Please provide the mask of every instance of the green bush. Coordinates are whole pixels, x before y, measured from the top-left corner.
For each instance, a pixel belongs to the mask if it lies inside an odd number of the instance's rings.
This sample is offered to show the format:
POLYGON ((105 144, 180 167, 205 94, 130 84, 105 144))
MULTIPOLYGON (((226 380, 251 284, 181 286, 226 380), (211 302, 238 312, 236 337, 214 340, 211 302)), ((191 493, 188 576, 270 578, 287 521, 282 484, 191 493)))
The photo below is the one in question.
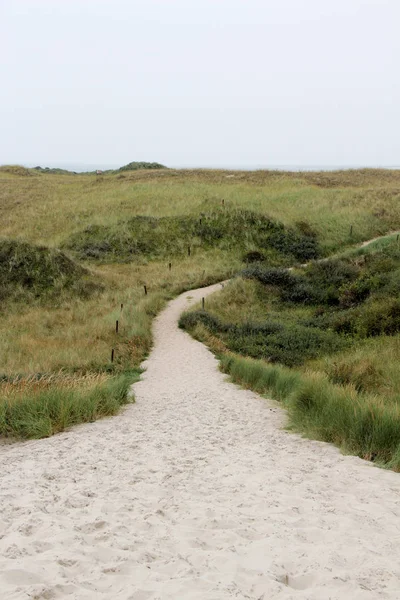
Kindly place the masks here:
POLYGON ((215 333, 219 333, 224 332, 228 330, 230 326, 223 324, 220 320, 209 313, 205 311, 195 311, 191 312, 186 312, 182 314, 179 320, 178 324, 180 328, 189 330, 189 331, 194 329, 196 325, 201 324, 205 326, 210 332, 215 333))
POLYGON ((313 236, 301 234, 292 229, 288 229, 284 231, 276 231, 271 234, 268 239, 268 245, 284 254, 292 255, 296 259, 303 262, 316 259, 320 256, 320 251, 317 239, 313 236))
POLYGON ((285 302, 291 302, 296 304, 311 305, 320 304, 323 300, 323 292, 317 287, 305 280, 299 279, 293 287, 283 289, 281 293, 281 300, 285 302))
POLYGON ((248 252, 244 255, 242 259, 243 261, 244 262, 249 264, 257 262, 261 262, 265 261, 265 254, 259 251, 254 250, 248 252))
POLYGON ((299 279, 294 275, 290 273, 287 269, 264 267, 260 265, 253 265, 248 267, 241 272, 241 276, 247 279, 255 279, 264 285, 276 286, 282 288, 289 288, 295 286, 299 279))
POLYGON ((233 351, 254 358, 263 358, 271 362, 278 362, 288 366, 300 365, 306 360, 325 354, 333 353, 344 347, 345 341, 332 332, 304 326, 285 326, 280 323, 269 321, 262 323, 255 323, 247 322, 241 325, 235 325, 221 322, 218 318, 204 311, 183 313, 179 321, 179 326, 192 331, 198 324, 202 324, 214 335, 219 334, 226 346, 233 351))

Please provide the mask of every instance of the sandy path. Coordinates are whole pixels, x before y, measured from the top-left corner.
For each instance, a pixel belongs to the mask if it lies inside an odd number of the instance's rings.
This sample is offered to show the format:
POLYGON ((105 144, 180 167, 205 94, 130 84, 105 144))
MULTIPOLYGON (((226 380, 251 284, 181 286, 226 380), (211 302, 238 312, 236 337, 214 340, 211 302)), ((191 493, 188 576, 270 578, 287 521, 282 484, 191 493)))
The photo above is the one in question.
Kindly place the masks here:
POLYGON ((142 381, 134 385, 137 403, 127 408, 122 415, 80 427, 47 440, 1 447, 0 560, 0 599, 78 599, 183 600, 262 599, 355 600, 400 599, 400 475, 378 469, 354 457, 345 457, 328 444, 305 440, 279 429, 285 416, 276 406, 225 381, 211 352, 176 327, 176 320, 191 296, 197 299, 213 291, 216 286, 179 296, 155 322, 155 346, 142 381))

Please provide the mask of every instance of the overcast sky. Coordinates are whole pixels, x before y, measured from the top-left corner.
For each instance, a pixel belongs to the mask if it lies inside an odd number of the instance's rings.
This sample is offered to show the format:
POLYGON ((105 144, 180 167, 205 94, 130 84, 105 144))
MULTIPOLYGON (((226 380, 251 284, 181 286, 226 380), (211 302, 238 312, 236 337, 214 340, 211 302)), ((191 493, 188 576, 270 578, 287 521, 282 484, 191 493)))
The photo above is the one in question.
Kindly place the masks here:
POLYGON ((9 163, 52 165, 121 165, 134 160, 158 161, 170 166, 364 165, 400 165, 400 0, 0 0, 0 164, 9 163))

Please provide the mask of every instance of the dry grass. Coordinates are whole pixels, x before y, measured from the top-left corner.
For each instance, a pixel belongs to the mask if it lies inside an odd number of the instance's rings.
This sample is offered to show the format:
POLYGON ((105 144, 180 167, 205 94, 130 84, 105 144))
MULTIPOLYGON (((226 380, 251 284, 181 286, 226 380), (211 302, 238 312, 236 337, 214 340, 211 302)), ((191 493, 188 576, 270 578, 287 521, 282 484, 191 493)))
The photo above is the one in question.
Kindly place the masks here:
POLYGON ((200 254, 175 264, 169 272, 168 264, 150 263, 146 265, 124 264, 96 268, 96 273, 106 285, 105 292, 89 300, 68 300, 59 306, 26 306, 18 304, 7 307, 6 318, 0 319, 0 361, 2 372, 9 375, 16 373, 29 374, 80 368, 92 369, 98 371, 110 367, 111 348, 115 348, 115 369, 122 370, 132 365, 137 366, 149 350, 151 343, 151 321, 169 298, 184 290, 208 284, 230 276, 241 264, 235 260, 230 260, 228 256, 212 254, 208 257, 200 254), (115 333, 115 321, 119 320, 119 334, 115 333), (144 294, 144 285, 147 285, 148 295, 144 294))
POLYGON ((38 374, 33 374, 22 377, 11 378, 0 383, 0 398, 8 400, 16 400, 21 396, 27 395, 34 396, 55 386, 61 389, 67 390, 91 388, 95 386, 103 384, 111 378, 110 373, 68 373, 61 371, 58 373, 38 374))

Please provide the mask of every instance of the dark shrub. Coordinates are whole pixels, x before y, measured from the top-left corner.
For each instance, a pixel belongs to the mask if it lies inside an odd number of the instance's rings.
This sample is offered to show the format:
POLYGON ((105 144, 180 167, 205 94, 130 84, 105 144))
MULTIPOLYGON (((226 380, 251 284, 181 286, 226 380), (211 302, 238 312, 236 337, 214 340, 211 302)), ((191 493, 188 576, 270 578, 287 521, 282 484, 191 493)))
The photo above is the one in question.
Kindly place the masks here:
POLYGON ((262 252, 256 251, 248 251, 243 257, 243 262, 248 263, 262 262, 265 260, 265 256, 262 252))
POLYGON ((243 270, 241 274, 244 278, 251 279, 255 279, 266 285, 272 285, 284 288, 296 285, 298 280, 296 276, 292 275, 287 269, 271 268, 263 267, 258 265, 254 265, 243 270))
POLYGON ((379 288, 381 283, 378 276, 371 276, 367 274, 363 274, 361 277, 347 285, 342 287, 339 292, 339 300, 340 304, 344 309, 362 303, 370 296, 371 292, 379 288))
POLYGON ((284 254, 288 254, 293 256, 300 261, 307 261, 317 259, 320 253, 316 238, 300 234, 291 229, 286 229, 288 230, 272 232, 268 239, 268 245, 284 254))
POLYGON ((243 325, 234 327, 231 331, 236 335, 254 336, 255 335, 263 335, 264 337, 283 330, 285 328, 282 324, 274 322, 268 322, 260 324, 256 323, 248 322, 243 325))
POLYGON ((191 330, 198 324, 202 324, 212 333, 222 333, 228 331, 232 326, 223 324, 220 320, 209 313, 205 311, 195 311, 193 312, 187 312, 182 314, 179 320, 179 327, 183 329, 191 330))
POLYGON ((281 299, 286 302, 290 302, 300 304, 308 305, 312 305, 317 304, 323 301, 323 292, 306 281, 301 281, 301 280, 293 286, 283 289, 281 295, 281 299))

